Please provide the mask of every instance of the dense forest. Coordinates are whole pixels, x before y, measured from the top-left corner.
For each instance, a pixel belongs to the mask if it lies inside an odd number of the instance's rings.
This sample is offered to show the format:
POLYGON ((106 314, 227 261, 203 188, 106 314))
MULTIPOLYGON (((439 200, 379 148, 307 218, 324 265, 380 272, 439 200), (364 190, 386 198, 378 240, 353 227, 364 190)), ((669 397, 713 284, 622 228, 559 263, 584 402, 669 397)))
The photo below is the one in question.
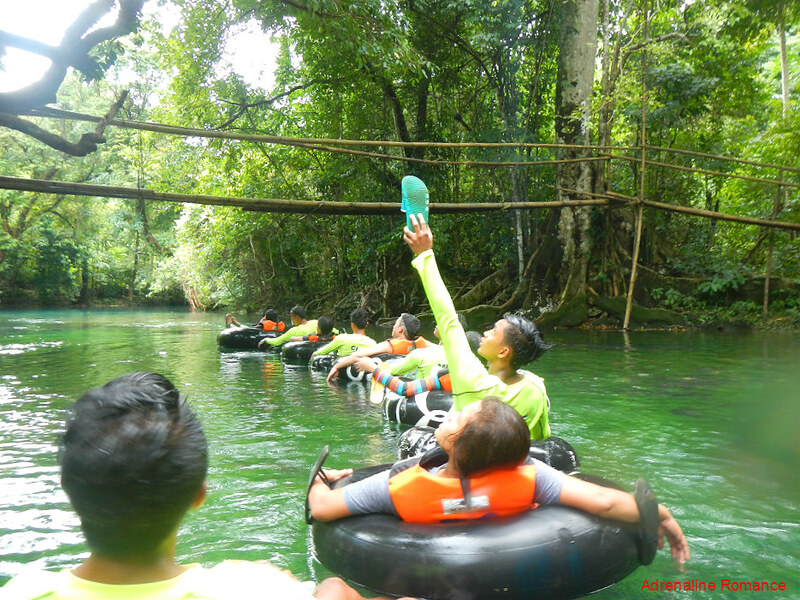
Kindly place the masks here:
POLYGON ((0 59, 9 47, 49 55, 54 65, 37 85, 0 94, 0 306, 176 304, 254 312, 268 305, 284 310, 297 303, 342 317, 359 304, 378 317, 425 310, 425 299, 402 240, 402 214, 359 214, 358 203, 400 203, 400 179, 409 173, 424 179, 430 191, 437 258, 458 306, 482 323, 505 311, 525 311, 545 323, 564 326, 622 324, 633 273, 631 324, 657 326, 729 322, 767 326, 800 326, 800 115, 796 82, 800 76, 800 3, 796 0, 338 0, 96 0, 69 27, 60 46, 47 47, 0 30, 0 59), (255 31, 263 34, 245 59, 275 73, 269 88, 247 80, 226 62, 230 45, 255 31), (218 206, 210 198, 287 200, 285 213, 253 205, 218 206), (126 194, 74 194, 47 181, 127 188, 126 194), (354 205, 347 215, 303 209, 308 201, 354 205), (155 123, 237 135, 206 137, 140 125, 155 123), (436 205, 502 204, 503 210, 438 211, 436 205), (105 14, 117 15, 114 27, 94 27, 105 14), (80 115, 108 118, 96 125, 80 115))

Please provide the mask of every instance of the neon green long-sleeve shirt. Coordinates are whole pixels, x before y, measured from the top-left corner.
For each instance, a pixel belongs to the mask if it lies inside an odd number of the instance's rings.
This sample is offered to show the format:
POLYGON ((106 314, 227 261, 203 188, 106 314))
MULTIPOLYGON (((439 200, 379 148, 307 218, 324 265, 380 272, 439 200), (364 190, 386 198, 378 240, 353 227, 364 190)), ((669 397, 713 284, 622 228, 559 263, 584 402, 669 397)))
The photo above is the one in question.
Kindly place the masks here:
POLYGON ((281 336, 274 338, 266 338, 264 342, 274 347, 275 346, 281 345, 289 341, 293 336, 304 336, 317 333, 318 323, 317 319, 309 320, 302 324, 292 327, 284 332, 281 336))
POLYGON ((412 351, 403 359, 393 364, 389 368, 390 375, 402 376, 416 371, 415 378, 422 379, 428 376, 435 366, 442 369, 447 368, 447 362, 443 347, 439 345, 433 344, 422 348, 418 348, 412 351))
POLYGON ((358 334, 345 334, 339 335, 323 347, 315 351, 313 355, 327 355, 336 352, 338 357, 348 356, 362 348, 373 346, 376 342, 371 338, 367 336, 358 334))
POLYGON ((412 265, 419 273, 430 305, 435 317, 442 343, 444 347, 452 382, 455 409, 460 410, 466 405, 489 396, 495 396, 511 406, 521 415, 528 425, 533 440, 550 436, 549 415, 549 403, 543 379, 528 371, 518 370, 521 380, 511 385, 505 383, 495 375, 491 375, 471 350, 463 328, 458 320, 452 300, 440 275, 433 251, 429 249, 413 259, 412 265))

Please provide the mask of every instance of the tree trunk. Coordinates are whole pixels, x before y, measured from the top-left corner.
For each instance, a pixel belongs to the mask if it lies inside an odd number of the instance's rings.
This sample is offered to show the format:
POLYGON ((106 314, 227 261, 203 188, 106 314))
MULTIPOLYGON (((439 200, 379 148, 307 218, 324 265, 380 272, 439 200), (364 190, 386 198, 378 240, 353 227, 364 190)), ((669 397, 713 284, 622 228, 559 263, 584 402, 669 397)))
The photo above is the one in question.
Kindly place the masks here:
POLYGON ((467 309, 487 301, 498 294, 499 292, 508 287, 509 281, 508 274, 505 269, 499 269, 485 278, 465 293, 454 300, 454 304, 458 310, 467 309))
POLYGON ((135 236, 134 259, 133 267, 131 277, 129 290, 128 292, 129 302, 133 304, 135 285, 138 274, 139 250, 139 235, 138 230, 135 236))
MULTIPOLYGON (((789 112, 789 85, 788 60, 786 42, 786 32, 784 10, 784 4, 780 3, 779 7, 778 30, 780 54, 782 97, 782 120, 786 119, 789 112)), ((767 319, 769 312, 769 297, 770 279, 772 275, 772 268, 774 245, 774 232, 772 229, 769 233, 769 243, 764 285, 762 316, 767 319)), ((782 207, 783 201, 784 188, 779 186, 776 195, 770 220, 775 220, 782 207)), ((782 180, 782 170, 779 174, 779 179, 782 180)))
MULTIPOLYGON (((560 52, 559 56, 556 95, 556 139, 559 144, 584 145, 589 144, 589 113, 597 45, 598 13, 598 0, 562 0, 560 4, 561 14, 560 52)), ((589 209, 582 207, 567 207, 560 210, 559 235, 563 250, 563 259, 559 279, 562 290, 560 305, 586 297, 588 286, 587 282, 589 259, 592 246, 589 231, 589 209)), ((581 199, 581 192, 591 192, 593 180, 590 163, 569 163, 559 165, 556 171, 556 182, 558 187, 573 190, 579 193, 557 191, 558 200, 581 199)), ((586 152, 580 149, 563 149, 559 154, 560 159, 572 159, 586 157, 586 152)), ((576 318, 573 313, 570 322, 576 318)))

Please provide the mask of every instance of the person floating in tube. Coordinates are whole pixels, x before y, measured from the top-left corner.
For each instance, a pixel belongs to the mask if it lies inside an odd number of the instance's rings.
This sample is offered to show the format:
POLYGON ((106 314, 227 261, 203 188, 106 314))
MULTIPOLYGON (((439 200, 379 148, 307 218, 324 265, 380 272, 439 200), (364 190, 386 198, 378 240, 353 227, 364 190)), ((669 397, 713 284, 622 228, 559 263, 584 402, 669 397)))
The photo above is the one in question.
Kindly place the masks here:
POLYGON ((366 356, 374 356, 380 354, 396 354, 405 355, 417 348, 424 348, 432 343, 418 334, 421 327, 420 320, 410 313, 402 313, 395 322, 390 338, 373 346, 359 350, 339 360, 330 370, 327 377, 329 383, 333 382, 338 375, 339 371, 357 362, 359 358, 366 356))
MULTIPOLYGON (((313 519, 330 521, 353 515, 376 513, 392 514, 406 521, 420 523, 434 523, 455 519, 476 519, 491 515, 512 515, 540 506, 558 504, 573 507, 604 518, 633 523, 640 522, 640 512, 634 495, 572 477, 528 456, 530 442, 528 426, 515 410, 497 398, 487 397, 449 415, 434 433, 440 447, 424 455, 396 463, 393 468, 334 490, 326 485, 353 473, 351 469, 323 471, 325 477, 317 475, 309 490, 308 503, 313 519)), ((657 504, 658 547, 662 549, 664 537, 668 542, 673 558, 681 564, 690 558, 688 543, 679 525, 665 506, 657 504)))
POLYGON ((265 344, 273 347, 280 346, 291 340, 292 337, 310 335, 317 332, 318 323, 317 319, 309 320, 306 317, 306 312, 303 306, 297 305, 292 308, 290 312, 290 316, 293 326, 278 337, 272 338, 265 338, 258 343, 258 348, 263 348, 265 344))
MULTIPOLYGON (((399 396, 409 397, 431 391, 452 392, 452 383, 447 365, 434 365, 434 368, 429 367, 423 371, 418 367, 415 379, 404 378, 395 374, 398 370, 402 371, 405 361, 400 362, 387 368, 377 364, 367 357, 362 357, 355 363, 359 371, 370 374, 372 379, 399 396), (397 369, 398 364, 402 367, 397 369)), ((481 336, 478 332, 470 330, 465 333, 471 349, 475 353, 480 343, 481 336)), ((463 327, 465 324, 463 317, 459 315, 459 320, 463 327)), ((438 327, 433 331, 438 338, 438 327)), ((414 351, 407 357, 413 359, 414 351)))
MULTIPOLYGON (((442 370, 447 368, 447 362, 443 346, 439 344, 429 343, 426 347, 412 349, 404 358, 387 367, 390 376, 408 376, 412 373, 416 379, 426 379, 434 371, 442 370)), ((375 364, 371 367, 362 359, 358 361, 359 369, 368 372, 373 372, 375 364)), ((466 330, 466 320, 463 315, 457 314, 460 323, 466 330)), ((433 333, 437 340, 441 340, 438 327, 434 327, 433 333)))
POLYGON ((2 598, 27 599, 123 598, 130 600, 193 598, 207 600, 273 598, 289 600, 356 600, 363 597, 338 577, 326 579, 314 590, 314 582, 303 582, 265 561, 226 560, 211 567, 176 562, 176 545, 179 525, 187 511, 199 508, 205 500, 208 453, 206 438, 199 420, 172 383, 161 375, 145 372, 124 375, 85 393, 73 406, 60 447, 61 484, 78 516, 91 554, 75 569, 56 572, 30 568, 10 580, 0 591, 2 598))
MULTIPOLYGON (((267 331, 283 332, 286 327, 284 322, 279 319, 278 312, 274 309, 267 309, 260 320, 249 327, 258 328, 267 331)), ((241 323, 229 312, 226 316, 226 327, 237 326, 241 326, 241 323)))
POLYGON ((360 349, 370 347, 375 345, 375 341, 366 335, 366 328, 369 323, 369 316, 366 310, 358 308, 350 312, 351 334, 344 333, 337 336, 328 344, 312 353, 312 358, 317 356, 333 354, 339 357, 343 357, 352 354, 360 349))
POLYGON ((327 316, 321 316, 318 320, 317 329, 316 333, 302 336, 293 336, 289 341, 296 342, 302 341, 325 342, 330 342, 336 338, 339 331, 334 329, 334 324, 332 319, 327 316))

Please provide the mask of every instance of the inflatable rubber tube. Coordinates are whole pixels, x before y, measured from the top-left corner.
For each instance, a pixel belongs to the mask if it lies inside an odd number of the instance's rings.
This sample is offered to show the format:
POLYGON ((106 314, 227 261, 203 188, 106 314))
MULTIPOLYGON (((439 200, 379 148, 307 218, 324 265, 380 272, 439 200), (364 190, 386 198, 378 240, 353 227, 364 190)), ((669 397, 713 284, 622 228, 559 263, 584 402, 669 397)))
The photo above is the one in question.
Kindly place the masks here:
POLYGON ((443 422, 453 405, 452 393, 436 390, 422 393, 411 396, 401 396, 389 390, 385 390, 382 405, 384 417, 391 421, 411 426, 423 426, 436 428, 443 422))
POLYGON ((315 356, 310 360, 309 365, 311 369, 329 372, 336 360, 335 355, 331 354, 327 354, 325 355, 319 355, 315 356))
MULTIPOLYGON (((393 516, 380 514, 357 516, 326 523, 315 521, 312 526, 313 554, 327 569, 378 594, 418 596, 430 600, 469 599, 492 600, 499 599, 554 600, 578 597, 609 586, 633 572, 638 566, 638 536, 633 526, 597 518, 581 511, 563 506, 547 506, 512 517, 430 525, 406 523, 393 516)), ((355 471, 353 481, 390 467, 385 465, 355 471)), ((336 483, 347 484, 351 477, 336 483)))
POLYGON ((283 360, 300 361, 309 361, 313 352, 318 349, 327 344, 327 342, 313 341, 296 341, 284 343, 281 349, 281 356, 283 360))
POLYGON ((264 339, 278 337, 280 334, 274 331, 265 331, 261 328, 245 326, 227 328, 221 331, 217 337, 217 342, 220 347, 235 349, 257 349, 260 341, 264 339))
MULTIPOLYGON (((328 355, 321 355, 313 357, 309 364, 312 369, 329 372, 338 359, 334 354, 328 355)), ((345 382, 351 381, 360 382, 364 381, 365 373, 356 369, 352 364, 345 369, 338 370, 338 380, 345 382)))
MULTIPOLYGON (((357 370, 353 364, 344 369, 340 369, 338 377, 340 381, 347 382, 351 381, 356 382, 368 382, 372 380, 365 372, 357 370)), ((329 355, 316 356, 311 360, 310 365, 313 369, 325 370, 329 371, 338 359, 337 356, 329 355)), ((390 362, 404 357, 400 355, 390 354, 383 353, 370 357, 376 365, 385 362, 390 362)))

